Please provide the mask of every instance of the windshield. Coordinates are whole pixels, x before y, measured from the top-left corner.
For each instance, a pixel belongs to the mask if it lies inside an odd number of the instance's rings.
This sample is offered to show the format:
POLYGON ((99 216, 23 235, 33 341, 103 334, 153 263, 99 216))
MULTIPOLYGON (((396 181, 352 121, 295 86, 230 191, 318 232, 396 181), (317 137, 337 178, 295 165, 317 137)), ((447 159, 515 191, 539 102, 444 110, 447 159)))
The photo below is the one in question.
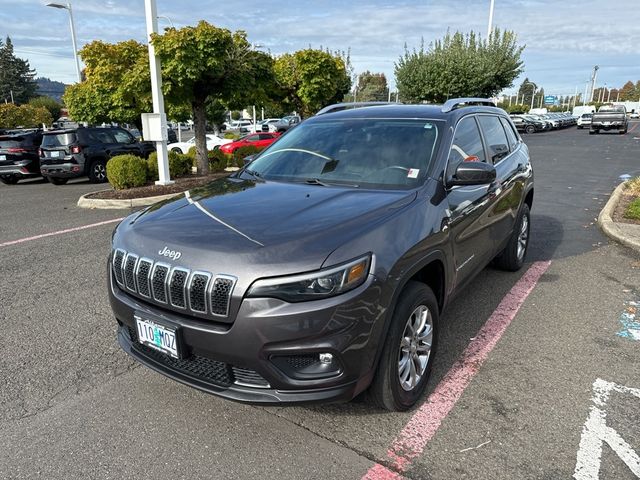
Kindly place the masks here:
POLYGON ((360 186, 365 188, 406 189, 413 188, 422 182, 433 158, 440 135, 441 122, 432 120, 396 119, 342 119, 303 123, 290 131, 261 154, 248 168, 250 173, 267 180, 360 186))
POLYGON ((617 112, 622 113, 625 111, 624 106, 602 106, 599 111, 600 112, 617 112))
POLYGON ((51 147, 66 146, 71 144, 76 141, 76 137, 75 133, 63 133, 59 134, 43 135, 42 147, 51 147))

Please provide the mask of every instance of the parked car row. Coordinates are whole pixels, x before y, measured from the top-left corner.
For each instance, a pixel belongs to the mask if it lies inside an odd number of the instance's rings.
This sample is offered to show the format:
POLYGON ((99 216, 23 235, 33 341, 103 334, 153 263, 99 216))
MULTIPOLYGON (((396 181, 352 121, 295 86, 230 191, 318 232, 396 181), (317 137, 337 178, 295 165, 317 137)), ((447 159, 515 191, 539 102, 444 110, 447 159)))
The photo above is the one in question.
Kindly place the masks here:
POLYGON ((512 114, 511 118, 518 131, 524 132, 529 134, 541 131, 546 131, 554 129, 564 128, 575 125, 578 120, 569 113, 548 113, 546 114, 512 114))
POLYGON ((298 115, 290 115, 282 118, 268 118, 263 120, 257 121, 255 126, 251 120, 245 119, 225 123, 224 127, 226 131, 236 131, 242 134, 257 133, 262 132, 266 133, 271 132, 277 132, 282 133, 301 122, 301 117, 298 115))

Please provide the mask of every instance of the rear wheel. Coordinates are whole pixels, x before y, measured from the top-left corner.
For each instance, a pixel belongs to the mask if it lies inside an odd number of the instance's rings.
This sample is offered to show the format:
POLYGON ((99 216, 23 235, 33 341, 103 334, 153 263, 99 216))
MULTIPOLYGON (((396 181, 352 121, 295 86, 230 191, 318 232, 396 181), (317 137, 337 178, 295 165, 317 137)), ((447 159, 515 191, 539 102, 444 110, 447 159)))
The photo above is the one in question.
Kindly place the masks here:
POLYGON ((92 183, 103 183, 107 181, 106 168, 106 162, 103 160, 96 160, 90 165, 89 178, 92 183))
POLYGON ((177 147, 175 147, 171 149, 173 150, 171 151, 181 154, 183 153, 181 149, 177 147))
POLYGON ((535 127, 532 125, 527 125, 525 129, 525 132, 528 134, 532 134, 536 132, 535 127))
POLYGON ((19 179, 20 178, 16 175, 8 175, 0 177, 0 181, 5 184, 10 185, 14 185, 18 183, 19 179))
POLYGON ((530 210, 527 203, 523 204, 513 232, 506 247, 495 260, 496 265, 502 269, 510 271, 517 271, 522 267, 528 249, 530 233, 530 210))
POLYGON ((50 182, 55 185, 63 185, 67 183, 68 181, 68 179, 67 178, 47 177, 50 182))
POLYGON ((394 312, 376 373, 368 392, 369 399, 380 407, 394 411, 403 411, 412 408, 423 394, 430 374, 436 347, 439 312, 437 301, 433 291, 423 283, 411 281, 405 287, 400 296, 394 312))

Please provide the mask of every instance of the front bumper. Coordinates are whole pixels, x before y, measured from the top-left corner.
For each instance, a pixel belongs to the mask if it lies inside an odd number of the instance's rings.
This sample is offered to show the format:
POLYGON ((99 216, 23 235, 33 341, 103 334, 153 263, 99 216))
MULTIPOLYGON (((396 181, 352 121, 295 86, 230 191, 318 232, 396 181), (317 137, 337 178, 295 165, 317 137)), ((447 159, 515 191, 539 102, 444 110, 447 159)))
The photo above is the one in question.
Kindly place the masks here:
POLYGON ((109 271, 111 305, 119 325, 118 340, 123 349, 141 363, 177 381, 215 395, 242 402, 268 404, 328 402, 349 401, 368 387, 373 375, 379 338, 387 310, 376 305, 381 291, 378 282, 372 275, 363 285, 352 291, 331 299, 293 304, 271 299, 244 299, 233 324, 224 324, 184 315, 149 304, 120 290, 109 271), (175 359, 137 342, 135 315, 176 329, 182 353, 182 359, 175 359), (332 353, 334 362, 326 368, 314 360, 321 353, 332 353))

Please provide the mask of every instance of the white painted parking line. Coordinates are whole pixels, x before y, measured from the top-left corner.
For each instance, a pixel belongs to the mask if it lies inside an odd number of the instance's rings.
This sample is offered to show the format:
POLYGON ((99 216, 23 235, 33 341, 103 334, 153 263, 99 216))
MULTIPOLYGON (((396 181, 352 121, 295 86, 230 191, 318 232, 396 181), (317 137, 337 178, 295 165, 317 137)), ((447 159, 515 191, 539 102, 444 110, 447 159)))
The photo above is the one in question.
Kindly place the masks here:
POLYGON ((51 232, 23 238, 6 242, 0 243, 0 247, 4 247, 23 243, 35 240, 52 236, 60 235, 77 231, 88 229, 121 221, 124 217, 118 218, 96 223, 77 227, 70 228, 62 230, 51 232))
POLYGON ((603 446, 605 442, 628 467, 633 474, 640 478, 640 457, 624 439, 612 428, 606 424, 606 406, 612 392, 632 395, 640 399, 640 389, 632 388, 605 381, 597 378, 593 385, 592 407, 583 428, 573 477, 577 480, 595 480, 599 479, 603 446))

